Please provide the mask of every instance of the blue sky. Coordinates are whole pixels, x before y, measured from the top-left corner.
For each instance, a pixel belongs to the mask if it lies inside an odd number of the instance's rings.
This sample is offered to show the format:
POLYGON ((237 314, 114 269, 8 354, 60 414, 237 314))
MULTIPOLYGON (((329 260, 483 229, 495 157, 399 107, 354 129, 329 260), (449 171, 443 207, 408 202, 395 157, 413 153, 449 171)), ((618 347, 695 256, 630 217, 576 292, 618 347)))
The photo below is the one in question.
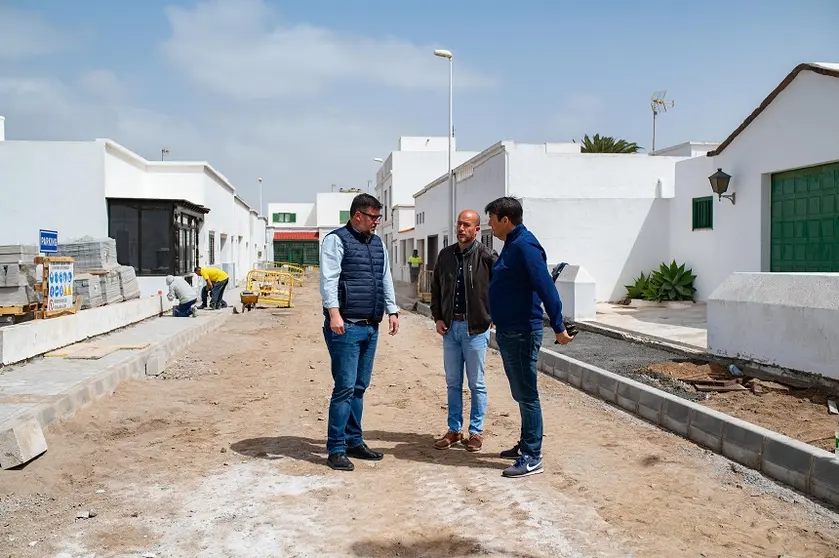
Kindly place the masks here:
POLYGON ((401 135, 445 135, 447 123, 447 63, 432 56, 433 48, 449 48, 455 54, 455 122, 459 148, 479 151, 501 139, 531 142, 579 140, 585 133, 615 135, 649 148, 651 132, 650 94, 664 88, 677 105, 659 120, 657 148, 688 140, 722 141, 799 62, 839 62, 839 3, 835 0, 753 0, 652 3, 605 1, 527 1, 520 5, 493 0, 438 3, 372 0, 271 1, 267 0, 84 0, 0 0, 0 115, 6 116, 7 139, 89 139, 108 136, 146 157, 156 160, 165 145, 172 159, 205 159, 230 178, 247 200, 257 203, 257 176, 264 179, 266 201, 310 201, 316 191, 328 191, 331 184, 365 187, 377 168, 372 158, 386 156, 401 135))

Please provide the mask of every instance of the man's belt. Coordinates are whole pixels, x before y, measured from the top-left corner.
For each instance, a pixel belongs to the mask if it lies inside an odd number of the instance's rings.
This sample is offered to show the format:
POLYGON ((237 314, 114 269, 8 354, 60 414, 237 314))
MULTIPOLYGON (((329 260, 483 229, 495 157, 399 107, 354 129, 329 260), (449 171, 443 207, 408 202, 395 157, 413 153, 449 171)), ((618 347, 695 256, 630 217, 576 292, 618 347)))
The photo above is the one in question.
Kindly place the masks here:
POLYGON ((465 321, 468 319, 467 318, 466 314, 460 314, 457 313, 453 314, 452 319, 454 321, 465 321))

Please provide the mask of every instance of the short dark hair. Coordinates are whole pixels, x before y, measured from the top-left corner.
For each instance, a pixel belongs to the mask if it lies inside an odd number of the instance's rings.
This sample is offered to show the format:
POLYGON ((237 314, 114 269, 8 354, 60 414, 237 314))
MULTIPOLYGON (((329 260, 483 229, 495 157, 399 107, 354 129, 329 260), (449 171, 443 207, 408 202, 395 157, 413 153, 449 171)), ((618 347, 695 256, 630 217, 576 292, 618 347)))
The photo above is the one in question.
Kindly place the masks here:
POLYGON ((486 215, 495 215, 496 219, 500 220, 506 216, 514 226, 521 224, 523 219, 523 211, 522 206, 518 199, 511 197, 501 197, 489 203, 485 208, 486 215))
POLYGON ((362 211, 366 209, 371 209, 382 210, 382 204, 378 199, 371 195, 366 193, 362 193, 353 198, 350 208, 350 217, 354 216, 357 211, 362 211))

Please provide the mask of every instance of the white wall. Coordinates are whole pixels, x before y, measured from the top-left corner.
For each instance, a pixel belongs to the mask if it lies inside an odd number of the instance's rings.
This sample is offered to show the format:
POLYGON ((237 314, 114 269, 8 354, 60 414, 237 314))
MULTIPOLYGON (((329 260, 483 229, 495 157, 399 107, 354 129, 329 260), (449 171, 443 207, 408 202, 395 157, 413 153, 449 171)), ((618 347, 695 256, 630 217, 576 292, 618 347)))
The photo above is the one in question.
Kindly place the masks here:
POLYGON ((679 262, 687 262, 696 275, 697 298, 704 299, 734 271, 751 272, 768 271, 769 215, 771 173, 839 161, 839 104, 839 79, 803 70, 774 100, 722 153, 714 157, 700 157, 678 163, 676 169, 676 196, 671 205, 671 255, 679 262), (712 195, 708 177, 719 168, 732 176, 728 194, 736 192, 736 206, 726 199, 714 200, 713 230, 692 231, 692 198, 712 195))
POLYGON ((352 201, 360 192, 331 192, 329 193, 318 193, 316 197, 316 205, 317 226, 320 228, 326 228, 330 230, 337 228, 346 224, 340 220, 340 211, 349 211, 352 201))
POLYGON ((58 230, 60 242, 88 235, 98 237, 107 237, 108 227, 103 169, 104 149, 103 144, 92 142, 1 141, 0 149, 0 244, 22 244, 37 245, 39 241, 38 232, 40 228, 58 230))
POLYGON ((301 229, 317 227, 317 217, 314 203, 269 203, 267 215, 269 226, 278 228, 287 229, 301 228, 301 229), (276 213, 292 213, 296 215, 296 223, 273 223, 273 215, 276 213))

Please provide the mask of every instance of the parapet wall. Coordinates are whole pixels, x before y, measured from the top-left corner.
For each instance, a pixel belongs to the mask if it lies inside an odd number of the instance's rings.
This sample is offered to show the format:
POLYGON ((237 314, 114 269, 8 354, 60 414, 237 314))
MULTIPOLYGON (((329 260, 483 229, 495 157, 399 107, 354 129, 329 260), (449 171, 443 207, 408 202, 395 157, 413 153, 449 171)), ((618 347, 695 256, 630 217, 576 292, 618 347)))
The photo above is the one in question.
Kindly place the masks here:
POLYGON ((839 273, 733 273, 709 296, 707 303, 708 352, 720 356, 742 359, 799 371, 813 373, 839 380, 839 301, 839 273))

